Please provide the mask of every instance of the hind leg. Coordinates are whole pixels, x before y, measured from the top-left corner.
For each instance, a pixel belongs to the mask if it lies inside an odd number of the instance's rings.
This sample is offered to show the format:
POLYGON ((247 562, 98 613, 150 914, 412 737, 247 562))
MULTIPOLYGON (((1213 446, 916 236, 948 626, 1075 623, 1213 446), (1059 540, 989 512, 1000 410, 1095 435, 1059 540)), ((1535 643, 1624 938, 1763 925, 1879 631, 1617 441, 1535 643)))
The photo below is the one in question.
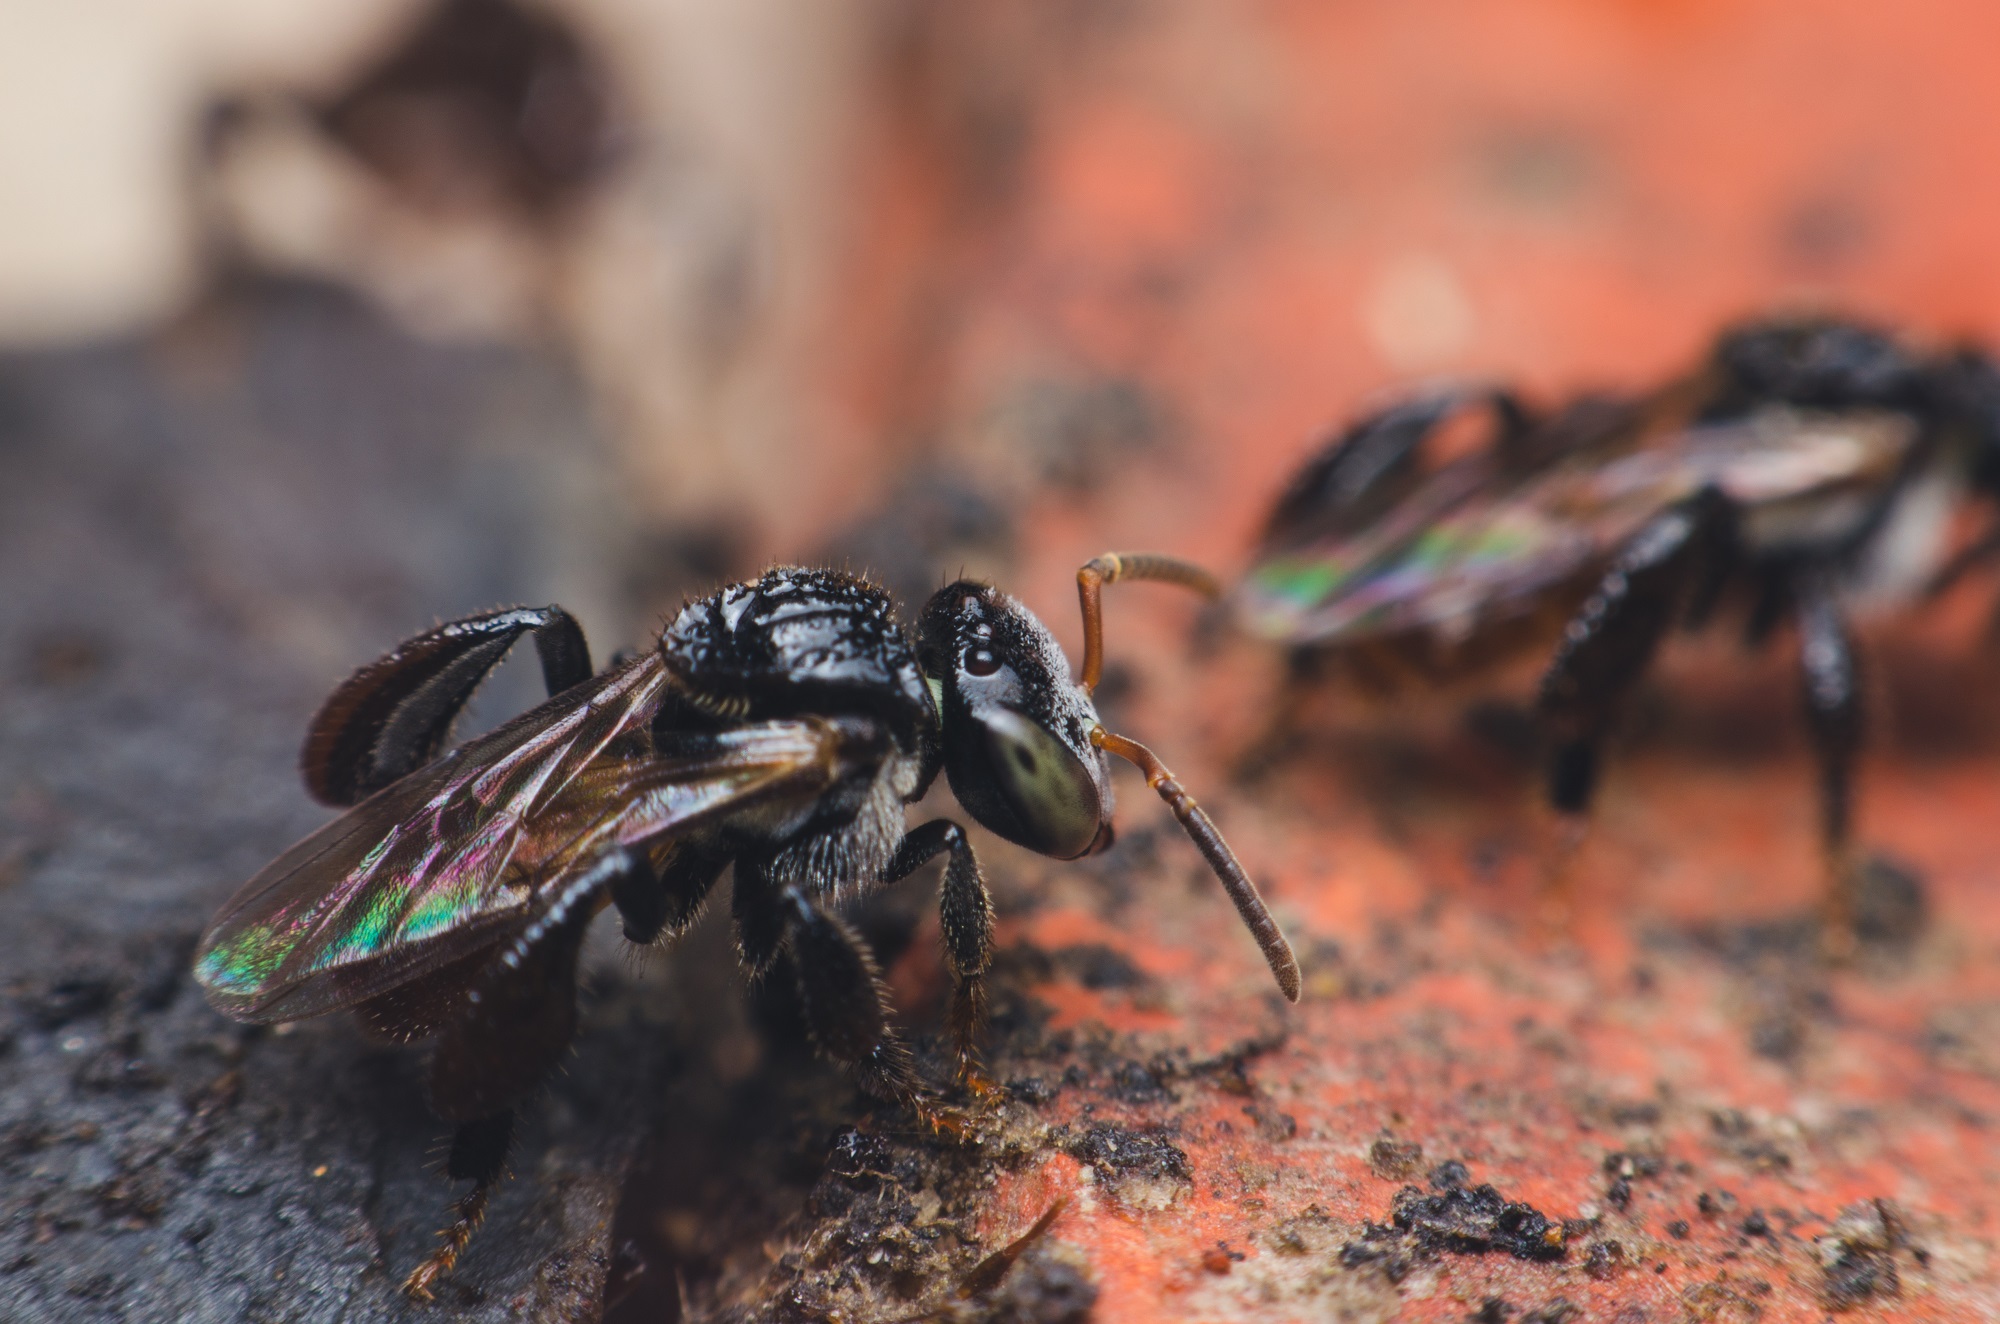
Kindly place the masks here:
POLYGON ((512 1145, 514 1116, 509 1108, 488 1117, 459 1124, 455 1130, 447 1163, 447 1176, 455 1181, 470 1180, 474 1186, 452 1206, 452 1222, 439 1233, 440 1247, 406 1278, 402 1288, 409 1297, 421 1301, 431 1301, 435 1282, 449 1273, 482 1222, 491 1191, 505 1171, 507 1157, 512 1145))
POLYGON ((443 1027, 431 1057, 429 1089, 433 1109, 457 1126, 446 1170, 450 1179, 472 1181, 472 1189, 452 1205, 452 1221, 439 1233, 440 1245, 404 1282, 405 1291, 415 1299, 428 1299, 436 1281, 450 1272, 482 1220, 491 1190, 503 1174, 512 1136, 514 1102, 544 1081, 572 1040, 576 1024, 576 977, 581 943, 589 922, 607 897, 635 873, 650 881, 652 870, 636 851, 619 851, 600 860, 556 891, 545 910, 512 939, 504 941, 459 995, 456 1013, 443 1027))
POLYGON ((587 645, 577 621, 558 606, 535 609, 508 609, 452 621, 408 640, 345 680, 324 702, 310 723, 300 761, 308 792, 322 803, 347 807, 431 761, 442 751, 456 718, 484 678, 523 634, 534 635, 548 692, 552 696, 590 678, 592 671, 587 645))

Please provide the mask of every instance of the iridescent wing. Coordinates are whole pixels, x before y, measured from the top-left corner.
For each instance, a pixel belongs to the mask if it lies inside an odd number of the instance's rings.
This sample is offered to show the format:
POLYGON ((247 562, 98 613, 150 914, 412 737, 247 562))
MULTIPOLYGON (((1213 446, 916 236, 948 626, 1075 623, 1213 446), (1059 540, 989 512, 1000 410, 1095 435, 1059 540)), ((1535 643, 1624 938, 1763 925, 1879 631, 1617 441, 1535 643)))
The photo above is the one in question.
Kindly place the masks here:
POLYGON ((1262 636, 1296 644, 1337 644, 1421 628, 1467 634, 1480 623, 1521 611, 1547 589, 1593 575, 1652 515, 1710 485, 1719 488, 1744 514, 1744 537, 1755 547, 1769 547, 1792 537, 1821 539, 1856 525, 1893 482, 1920 433, 1908 415, 1881 411, 1817 414, 1774 407, 1728 423, 1672 429, 1624 449, 1573 454, 1526 476, 1509 476, 1484 455, 1449 464, 1363 531, 1265 555, 1237 591, 1237 610, 1248 627, 1262 636))
POLYGON ((213 1004, 238 1019, 265 1022, 302 1018, 356 1004, 501 940, 533 919, 551 886, 596 850, 684 831, 775 788, 785 788, 827 760, 827 737, 810 723, 769 723, 729 740, 717 736, 683 758, 636 757, 642 728, 667 677, 655 654, 571 690, 385 788, 294 846, 256 876, 224 907, 202 940, 194 970, 213 1004))

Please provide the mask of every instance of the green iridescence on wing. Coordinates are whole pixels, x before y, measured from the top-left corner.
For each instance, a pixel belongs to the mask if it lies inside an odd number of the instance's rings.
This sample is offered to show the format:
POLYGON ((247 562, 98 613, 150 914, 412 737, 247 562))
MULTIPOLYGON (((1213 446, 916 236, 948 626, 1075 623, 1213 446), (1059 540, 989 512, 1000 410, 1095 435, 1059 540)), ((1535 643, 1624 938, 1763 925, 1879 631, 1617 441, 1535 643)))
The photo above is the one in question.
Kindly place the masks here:
POLYGON ((196 970, 198 980, 206 987, 223 994, 246 996, 254 995, 277 970, 296 942, 278 941, 277 926, 268 923, 251 926, 233 938, 218 944, 202 955, 196 970))
POLYGON ((481 895, 477 879, 468 878, 447 887, 437 889, 412 908, 401 925, 401 937, 408 941, 416 941, 455 928, 462 917, 476 910, 481 895))
POLYGON ((1257 589, 1275 598, 1306 606, 1314 605, 1324 600, 1343 584, 1349 573, 1346 567, 1325 559, 1281 558, 1264 563, 1252 572, 1251 581, 1257 589))

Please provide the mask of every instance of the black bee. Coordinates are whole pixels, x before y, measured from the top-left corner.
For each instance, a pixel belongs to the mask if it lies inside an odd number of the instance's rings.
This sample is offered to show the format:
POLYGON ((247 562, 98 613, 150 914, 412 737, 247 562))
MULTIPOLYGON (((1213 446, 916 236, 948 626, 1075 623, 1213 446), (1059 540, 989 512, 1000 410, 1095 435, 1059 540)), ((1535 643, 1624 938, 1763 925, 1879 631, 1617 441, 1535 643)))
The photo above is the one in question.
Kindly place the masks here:
POLYGON ((1111 846, 1113 801, 1107 753, 1136 761, 1194 839, 1237 904, 1288 999, 1301 987, 1292 952, 1214 825, 1148 749, 1103 729, 1090 697, 1102 663, 1098 589, 1117 578, 1162 578, 1214 591, 1205 573, 1167 558, 1106 556, 1078 573, 1087 634, 1081 685, 1048 630, 1013 596, 966 580, 937 591, 909 635, 882 589, 841 571, 778 568, 685 605, 651 650, 594 676, 580 627, 560 608, 505 610, 451 622, 410 640, 337 687, 310 724, 301 763, 309 792, 324 803, 352 808, 281 855, 225 905, 203 938, 194 969, 212 1004, 239 1020, 276 1023, 352 1008, 369 1029, 398 1040, 434 1039, 428 1090, 437 1113, 456 1124, 447 1173, 471 1183, 437 1252, 406 1279, 406 1291, 424 1298, 473 1235, 511 1143, 513 1104, 545 1077, 573 1036, 578 952, 590 919, 611 905, 631 942, 650 943, 686 929, 725 867, 734 865, 733 912, 743 963, 756 976, 787 951, 814 1041, 869 1091, 939 1119, 887 1012, 873 956, 835 912, 845 902, 946 855, 940 901, 946 960, 955 981, 947 1025, 970 1080, 993 933, 988 891, 965 829, 946 817, 906 829, 905 812, 943 771, 964 810, 1001 837, 1053 858, 1074 859, 1111 846), (499 729, 445 752, 451 723, 485 675, 523 633, 534 635, 550 699, 499 729))
MULTIPOLYGON (((1644 397, 1588 399, 1541 417, 1504 389, 1449 387, 1400 402, 1355 422, 1300 471, 1273 509, 1254 565, 1233 600, 1249 631, 1291 646, 1301 681, 1337 658, 1369 679, 1456 681, 1531 649, 1550 655, 1537 706, 1551 737, 1547 797, 1564 814, 1583 815, 1598 781, 1599 751, 1614 718, 1676 620, 1698 625, 1731 585, 1749 591, 1748 637, 1758 642, 1787 616, 1796 624, 1803 710, 1821 771, 1821 830, 1830 865, 1830 941, 1841 947, 1850 870, 1851 769, 1862 735, 1862 685, 1845 611, 1854 601, 1908 600, 1970 562, 1940 569, 1950 506, 1966 489, 2000 496, 2000 370, 1968 348, 1927 356, 1866 325, 1819 319, 1751 323, 1726 331, 1697 370, 1644 397), (1428 464, 1425 443, 1466 419, 1483 428, 1487 444, 1455 459, 1428 464)), ((1979 542, 1974 556, 2000 552, 2000 534, 1979 542)))

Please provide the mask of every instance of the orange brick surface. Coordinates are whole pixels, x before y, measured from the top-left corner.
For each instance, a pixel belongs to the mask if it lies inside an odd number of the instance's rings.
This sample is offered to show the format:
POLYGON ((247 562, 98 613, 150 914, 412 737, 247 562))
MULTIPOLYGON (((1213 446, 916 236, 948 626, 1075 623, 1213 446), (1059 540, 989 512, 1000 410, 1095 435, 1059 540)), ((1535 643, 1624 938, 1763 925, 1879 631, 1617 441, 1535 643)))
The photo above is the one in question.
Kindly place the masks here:
MULTIPOLYGON (((1806 914, 1818 883, 1809 777, 1784 650, 1748 659, 1722 639, 1677 646, 1613 760, 1595 829, 1574 862, 1572 915, 1551 925, 1540 904, 1548 842, 1530 766, 1466 731, 1462 697, 1381 706, 1327 696, 1304 753, 1248 785, 1227 780, 1266 715, 1276 660, 1243 641, 1191 657, 1190 610, 1157 588, 1116 589, 1111 648, 1138 680, 1121 713, 1212 806, 1290 931, 1307 971, 1304 1001, 1283 1007, 1221 897, 1171 839, 1141 893, 1117 898, 1049 872, 1049 900, 1006 921, 1002 942, 1120 951, 1145 978, 1099 990, 1061 972, 1032 988, 1061 1030, 1178 1060, 1173 1089, 1124 1103, 1064 1092, 1046 1120, 1171 1128, 1192 1175, 1166 1192, 1126 1189, 1065 1156, 1002 1177, 990 1209, 990 1236, 1011 1237, 1060 1193, 1074 1201, 1051 1235, 1082 1250, 1102 1286, 1098 1319, 1466 1318, 1494 1297, 1516 1316, 1568 1302, 1590 1319, 1818 1320, 1829 1312, 1822 1237, 1845 1209, 1884 1199, 1904 1223, 1897 1289, 1855 1307, 1902 1319, 1976 1320, 2000 1315, 1995 1192, 2000 1190, 2000 919, 1990 843, 2000 809, 1990 657, 1979 638, 1990 585, 1867 628, 1876 721, 1862 780, 1861 836, 1924 879, 1930 920, 1914 944, 1831 971, 1779 931, 1806 914), (1339 1248, 1442 1159, 1574 1228, 1561 1264, 1445 1254, 1396 1282, 1339 1266, 1339 1248), (1422 1148, 1407 1177, 1385 1173, 1381 1140, 1422 1148), (1619 1153, 1659 1161, 1613 1200, 1619 1153)), ((1649 381, 1689 360, 1725 318, 1799 303, 1863 313, 1930 337, 1972 332, 2000 344, 2000 86, 1989 76, 2000 14, 1970 3, 1762 0, 1192 4, 959 6, 914 26, 857 184, 866 203, 821 397, 828 444, 887 432, 916 457, 935 444, 968 456, 1023 386, 1051 379, 1131 382, 1160 426, 1157 447, 1112 455, 1092 485, 1036 499, 1015 581, 1075 649, 1070 571, 1106 546, 1162 547, 1239 569, 1263 505, 1315 435, 1374 391, 1429 373, 1496 374, 1544 392, 1649 381)), ((1159 818, 1130 781, 1127 820, 1159 818)), ((1531 669, 1496 686, 1518 701, 1531 669)))

